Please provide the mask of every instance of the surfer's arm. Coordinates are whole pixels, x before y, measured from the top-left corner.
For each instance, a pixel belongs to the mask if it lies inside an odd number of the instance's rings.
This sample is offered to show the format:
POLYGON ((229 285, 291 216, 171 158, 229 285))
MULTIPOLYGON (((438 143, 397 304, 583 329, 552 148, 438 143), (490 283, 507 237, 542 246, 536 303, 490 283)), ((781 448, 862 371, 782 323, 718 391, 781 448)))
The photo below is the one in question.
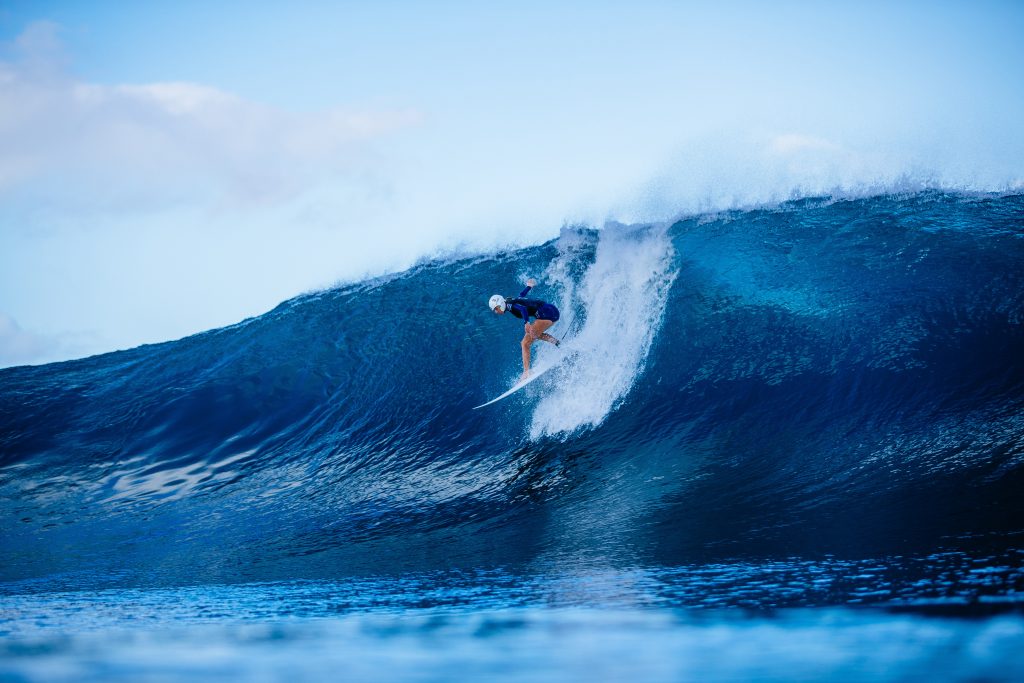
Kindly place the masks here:
POLYGON ((520 299, 521 298, 525 297, 536 284, 536 280, 532 278, 528 278, 526 282, 526 286, 519 295, 520 299))
MULTIPOLYGON (((529 326, 529 310, 524 306, 520 304, 514 304, 510 307, 516 310, 526 326, 529 326)), ((524 292, 529 290, 528 287, 524 292)))

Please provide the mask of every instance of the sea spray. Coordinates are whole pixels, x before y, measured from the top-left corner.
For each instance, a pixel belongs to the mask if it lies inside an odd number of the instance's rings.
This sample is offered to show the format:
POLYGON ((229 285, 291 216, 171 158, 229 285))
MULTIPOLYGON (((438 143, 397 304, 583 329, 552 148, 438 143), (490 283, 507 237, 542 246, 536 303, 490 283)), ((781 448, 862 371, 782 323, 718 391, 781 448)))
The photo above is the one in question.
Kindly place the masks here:
POLYGON ((586 270, 579 285, 569 290, 578 299, 571 303, 574 318, 582 321, 565 350, 573 354, 556 376, 534 411, 530 431, 531 437, 572 432, 581 428, 600 424, 619 400, 627 395, 642 369, 652 342, 659 329, 671 284, 675 277, 673 249, 664 225, 631 227, 612 224, 600 231, 593 263, 586 270))

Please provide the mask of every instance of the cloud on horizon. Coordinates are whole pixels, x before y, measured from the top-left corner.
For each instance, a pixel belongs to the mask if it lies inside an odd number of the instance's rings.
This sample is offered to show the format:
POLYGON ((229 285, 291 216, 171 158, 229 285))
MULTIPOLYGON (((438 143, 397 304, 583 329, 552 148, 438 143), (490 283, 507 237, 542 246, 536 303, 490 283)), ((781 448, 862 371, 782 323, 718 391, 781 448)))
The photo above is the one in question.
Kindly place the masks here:
POLYGON ((412 110, 378 111, 342 108, 309 113, 292 112, 254 102, 216 88, 188 82, 151 83, 138 85, 104 85, 82 82, 70 76, 59 38, 59 27, 43 21, 30 25, 5 51, 10 57, 0 61, 0 195, 45 197, 46 202, 86 209, 110 206, 149 208, 188 201, 215 207, 226 205, 256 206, 289 201, 314 187, 326 178, 364 173, 371 155, 364 143, 420 123, 422 115, 412 110))
POLYGON ((32 333, 22 329, 14 318, 0 311, 0 367, 6 367, 43 361, 52 357, 58 353, 61 345, 57 339, 32 333))

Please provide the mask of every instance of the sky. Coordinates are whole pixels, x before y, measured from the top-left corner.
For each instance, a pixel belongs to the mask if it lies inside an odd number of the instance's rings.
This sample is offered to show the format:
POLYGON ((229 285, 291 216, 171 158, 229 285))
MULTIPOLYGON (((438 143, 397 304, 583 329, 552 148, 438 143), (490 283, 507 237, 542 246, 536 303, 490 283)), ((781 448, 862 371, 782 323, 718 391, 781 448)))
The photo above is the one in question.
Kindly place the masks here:
POLYGON ((543 242, 566 224, 664 220, 682 213, 778 201, 801 194, 882 189, 922 183, 977 190, 1024 188, 1024 2, 942 2, 462 2, 64 2, 0 0, 0 366, 43 363, 172 339, 255 316, 302 292, 406 268, 420 259, 543 242))

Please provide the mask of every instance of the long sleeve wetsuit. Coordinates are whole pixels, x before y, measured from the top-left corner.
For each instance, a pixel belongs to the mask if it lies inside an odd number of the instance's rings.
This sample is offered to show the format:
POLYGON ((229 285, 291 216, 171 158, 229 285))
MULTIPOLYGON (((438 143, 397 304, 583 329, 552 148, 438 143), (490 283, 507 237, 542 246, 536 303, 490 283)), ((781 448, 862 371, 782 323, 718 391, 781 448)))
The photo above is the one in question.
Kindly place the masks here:
POLYGON ((533 301, 524 299, 532 288, 527 285, 520 293, 518 297, 508 300, 509 307, 510 311, 514 316, 523 320, 525 324, 529 324, 529 319, 532 314, 535 318, 539 305, 535 306, 531 313, 529 305, 533 301))
POLYGON ((558 309, 553 305, 540 299, 525 298, 532 288, 527 285, 517 297, 506 300, 507 309, 516 317, 521 319, 526 324, 530 324, 530 318, 558 321, 559 317, 558 309))

